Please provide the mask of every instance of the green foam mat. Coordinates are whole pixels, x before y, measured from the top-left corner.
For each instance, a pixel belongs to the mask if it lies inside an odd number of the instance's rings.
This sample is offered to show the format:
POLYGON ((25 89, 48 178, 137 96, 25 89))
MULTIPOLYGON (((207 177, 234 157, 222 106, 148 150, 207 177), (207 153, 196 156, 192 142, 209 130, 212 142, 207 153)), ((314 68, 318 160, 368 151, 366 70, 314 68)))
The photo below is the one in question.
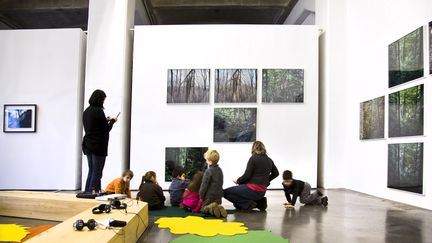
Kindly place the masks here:
MULTIPOLYGON (((176 217, 195 216, 205 217, 207 216, 201 213, 197 213, 189 212, 182 208, 176 207, 165 207, 165 208, 158 210, 149 210, 149 216, 158 217, 176 217)), ((232 214, 236 211, 234 210, 226 210, 228 214, 232 214)))
POLYGON ((219 235, 211 237, 206 237, 194 235, 186 235, 178 237, 175 239, 170 241, 170 243, 222 243, 226 242, 229 243, 289 243, 289 240, 283 238, 272 233, 268 231, 250 231, 246 234, 230 236, 223 236, 219 235))

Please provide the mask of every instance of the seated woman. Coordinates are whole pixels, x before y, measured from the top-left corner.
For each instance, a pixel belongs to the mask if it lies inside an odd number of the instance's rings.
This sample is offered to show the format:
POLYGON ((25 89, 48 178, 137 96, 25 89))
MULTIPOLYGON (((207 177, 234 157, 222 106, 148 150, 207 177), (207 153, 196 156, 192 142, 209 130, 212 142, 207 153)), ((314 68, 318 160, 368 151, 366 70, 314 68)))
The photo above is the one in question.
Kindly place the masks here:
POLYGON ((270 185, 270 181, 278 176, 279 172, 272 159, 268 157, 264 144, 259 141, 255 141, 252 147, 252 155, 249 160, 244 174, 235 181, 234 182, 239 185, 224 189, 224 197, 233 204, 236 209, 247 211, 251 211, 255 208, 257 208, 261 211, 265 211, 267 207, 267 199, 264 197, 268 186, 270 185))
POLYGON ((156 179, 156 173, 152 171, 149 171, 145 173, 146 174, 142 177, 142 181, 137 195, 136 198, 140 200, 148 203, 148 209, 151 210, 155 210, 165 208, 164 203, 166 199, 163 193, 162 189, 159 185, 156 179))

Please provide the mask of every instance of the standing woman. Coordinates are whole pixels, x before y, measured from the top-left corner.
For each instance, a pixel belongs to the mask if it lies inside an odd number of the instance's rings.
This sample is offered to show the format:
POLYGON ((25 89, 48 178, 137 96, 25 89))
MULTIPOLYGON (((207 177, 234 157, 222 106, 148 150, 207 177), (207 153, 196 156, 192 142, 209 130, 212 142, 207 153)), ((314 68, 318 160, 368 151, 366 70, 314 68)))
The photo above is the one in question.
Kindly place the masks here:
POLYGON ((268 157, 264 144, 259 141, 255 141, 252 147, 252 155, 249 160, 244 174, 235 181, 234 182, 239 185, 224 189, 224 196, 228 201, 232 202, 235 208, 240 210, 251 211, 255 208, 257 208, 261 211, 265 211, 267 207, 267 199, 264 197, 268 186, 270 185, 270 181, 277 177, 279 174, 278 170, 271 158, 268 157))
POLYGON ((104 91, 98 89, 93 92, 89 100, 89 107, 83 112, 83 124, 85 132, 82 145, 84 154, 87 156, 89 169, 85 189, 85 193, 101 193, 101 182, 102 174, 107 154, 109 137, 109 133, 117 119, 115 118, 106 117, 103 109, 105 108, 103 106, 106 96, 104 91))

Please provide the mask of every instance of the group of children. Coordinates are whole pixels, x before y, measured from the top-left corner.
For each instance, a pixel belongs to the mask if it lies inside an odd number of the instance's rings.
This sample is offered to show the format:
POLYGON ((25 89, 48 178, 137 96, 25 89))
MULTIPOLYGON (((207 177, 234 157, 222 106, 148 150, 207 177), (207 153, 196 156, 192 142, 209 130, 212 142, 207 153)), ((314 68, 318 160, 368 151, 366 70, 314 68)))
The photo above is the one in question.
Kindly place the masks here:
MULTIPOLYGON (((208 166, 205 172, 197 171, 191 176, 191 180, 185 178, 185 173, 183 168, 179 167, 174 168, 172 175, 173 179, 169 189, 171 205, 180 207, 192 212, 200 212, 217 217, 226 217, 227 213, 222 205, 223 189, 223 174, 221 169, 218 165, 219 157, 219 153, 215 150, 208 150, 204 155, 208 166)), ((311 193, 311 187, 309 183, 293 179, 292 172, 288 170, 283 172, 283 186, 287 202, 283 204, 286 209, 294 208, 297 198, 300 197, 300 202, 307 205, 321 205, 326 207, 328 204, 328 198, 322 194, 320 190, 311 193)), ((156 172, 149 171, 143 176, 136 199, 147 202, 150 211, 164 208, 166 199, 161 188, 158 183, 156 177, 156 172)), ((107 193, 121 193, 127 195, 131 199, 130 185, 130 181, 133 177, 133 171, 127 170, 122 175, 122 177, 114 180, 108 185, 105 191, 107 193)))

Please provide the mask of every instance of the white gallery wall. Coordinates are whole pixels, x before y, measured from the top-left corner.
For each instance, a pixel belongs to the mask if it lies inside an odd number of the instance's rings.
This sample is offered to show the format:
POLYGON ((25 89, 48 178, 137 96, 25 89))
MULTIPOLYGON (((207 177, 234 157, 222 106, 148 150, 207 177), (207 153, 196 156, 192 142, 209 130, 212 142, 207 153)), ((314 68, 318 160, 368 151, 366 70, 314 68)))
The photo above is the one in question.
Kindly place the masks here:
MULTIPOLYGON (((432 2, 425 0, 407 1, 409 0, 391 1, 353 0, 355 1, 338 1, 340 6, 334 6, 327 1, 327 13, 334 11, 339 11, 338 7, 343 6, 346 14, 346 26, 341 28, 337 23, 330 24, 329 28, 338 28, 338 33, 331 32, 327 33, 326 40, 328 47, 342 39, 346 38, 346 54, 332 57, 334 62, 326 62, 325 70, 329 71, 344 67, 335 64, 346 63, 346 75, 341 75, 334 72, 329 74, 328 78, 332 83, 324 92, 328 106, 345 102, 344 106, 340 105, 339 115, 330 117, 328 121, 329 126, 337 126, 341 129, 327 130, 328 140, 339 146, 335 149, 326 151, 332 153, 331 160, 324 161, 324 166, 329 174, 334 176, 324 176, 324 180, 332 187, 343 187, 376 196, 425 208, 432 209, 432 192, 431 181, 432 175, 431 126, 430 128, 432 92, 430 84, 432 77, 428 72, 429 68, 429 52, 428 31, 424 30, 424 61, 425 77, 388 89, 388 45, 421 26, 426 26, 432 19, 432 2), (387 188, 388 144, 420 142, 424 142, 423 177, 423 195, 394 189, 387 188), (388 138, 388 94, 419 85, 424 83, 424 136, 419 136, 392 138, 388 138), (360 103, 381 96, 385 96, 385 139, 359 140, 360 120, 360 103), (331 95, 338 92, 345 95, 339 96, 331 95)), ((327 49, 326 55, 331 56, 337 48, 327 49)), ((332 146, 330 143, 324 146, 332 146)), ((323 5, 319 6, 322 10, 323 5)))
MULTIPOLYGON (((165 147, 208 147, 218 150, 221 156, 219 164, 224 173, 224 187, 234 186, 232 180, 236 179, 243 173, 251 153, 251 143, 213 143, 213 116, 214 108, 231 107, 257 107, 257 139, 265 143, 269 155, 274 161, 280 172, 286 169, 292 170, 296 178, 310 182, 313 187, 317 185, 318 87, 318 30, 316 26, 246 25, 177 26, 136 26, 134 36, 133 81, 132 94, 131 139, 130 166, 136 176, 132 183, 132 189, 138 188, 142 175, 149 170, 155 171, 162 188, 167 189, 170 183, 164 182, 165 164, 165 147), (215 104, 213 99, 215 69, 232 69, 235 68, 251 68, 258 69, 258 103, 236 104, 215 104), (209 104, 167 104, 167 69, 210 68, 211 91, 209 104), (293 68, 304 69, 304 103, 278 104, 261 104, 261 77, 263 68, 293 68)), ((281 175, 272 184, 269 188, 281 188, 281 175)))
MULTIPOLYGON (((52 29, 48 30, 0 30, 0 103, 2 111, 5 104, 37 104, 37 133, 8 133, 0 132, 0 165, 2 173, 0 177, 0 189, 75 189, 80 185, 81 147, 82 125, 81 117, 83 103, 85 52, 85 35, 81 29, 52 29)), ((0 123, 3 128, 3 114, 0 123)))

